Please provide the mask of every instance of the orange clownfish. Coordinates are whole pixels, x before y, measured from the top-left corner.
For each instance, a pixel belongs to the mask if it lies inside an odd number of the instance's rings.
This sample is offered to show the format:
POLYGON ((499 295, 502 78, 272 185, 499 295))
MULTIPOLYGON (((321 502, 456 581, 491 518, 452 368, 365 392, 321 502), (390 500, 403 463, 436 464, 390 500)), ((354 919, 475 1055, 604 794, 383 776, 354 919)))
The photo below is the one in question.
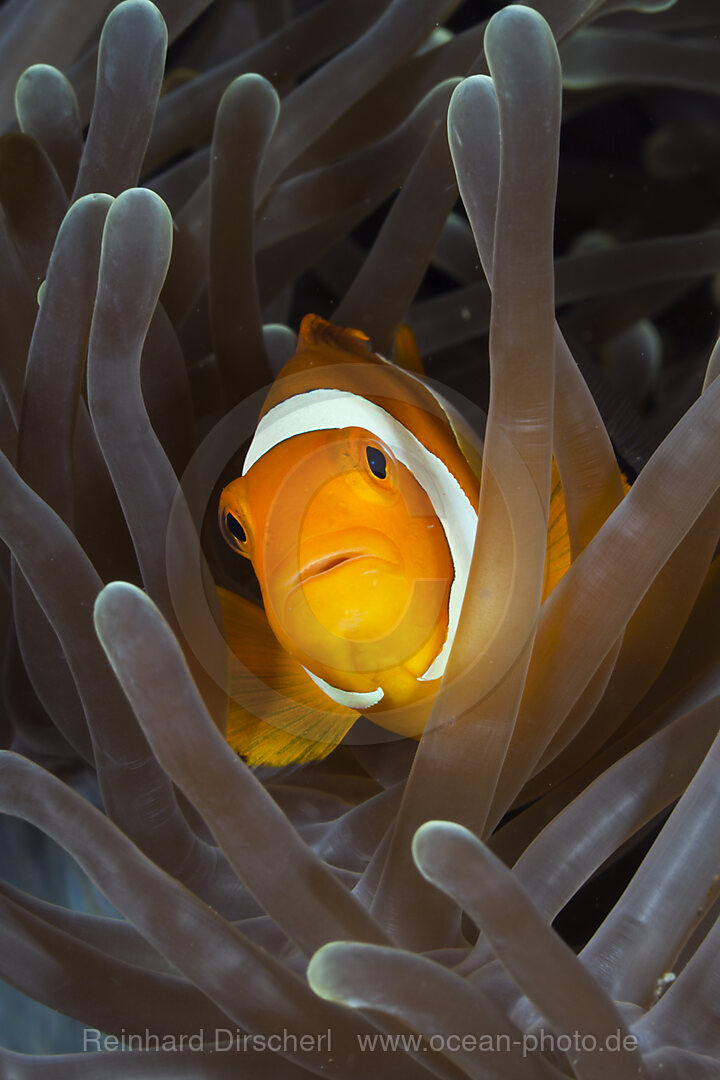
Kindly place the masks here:
MULTIPOLYGON (((220 529, 231 549, 251 560, 262 592, 264 610, 223 589, 219 589, 227 642, 239 664, 231 664, 227 740, 252 764, 282 765, 326 756, 362 714, 399 735, 418 736, 425 725, 455 637, 474 545, 479 494, 479 455, 461 435, 456 416, 418 374, 423 370, 410 331, 399 332, 392 362, 373 352, 366 336, 309 314, 302 323, 296 352, 281 371, 267 397, 240 476, 222 490, 219 507, 220 529)), ((554 469, 545 581, 546 594, 570 565, 570 552, 562 491, 554 469)))

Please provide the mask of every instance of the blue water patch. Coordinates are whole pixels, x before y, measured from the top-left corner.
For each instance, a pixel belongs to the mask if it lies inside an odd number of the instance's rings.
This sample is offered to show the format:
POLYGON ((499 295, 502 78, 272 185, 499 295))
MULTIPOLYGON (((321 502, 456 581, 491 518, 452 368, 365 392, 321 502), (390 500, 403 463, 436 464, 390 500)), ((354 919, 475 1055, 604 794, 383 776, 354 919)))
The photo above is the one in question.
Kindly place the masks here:
MULTIPOLYGON (((111 917, 119 917, 117 912, 98 891, 86 875, 60 846, 32 826, 21 820, 0 815, 0 878, 42 900, 86 913, 111 917)), ((17 1052, 39 1054, 53 1054, 79 1051, 83 1049, 84 1025, 32 1000, 0 979, 0 1045, 17 1052)))

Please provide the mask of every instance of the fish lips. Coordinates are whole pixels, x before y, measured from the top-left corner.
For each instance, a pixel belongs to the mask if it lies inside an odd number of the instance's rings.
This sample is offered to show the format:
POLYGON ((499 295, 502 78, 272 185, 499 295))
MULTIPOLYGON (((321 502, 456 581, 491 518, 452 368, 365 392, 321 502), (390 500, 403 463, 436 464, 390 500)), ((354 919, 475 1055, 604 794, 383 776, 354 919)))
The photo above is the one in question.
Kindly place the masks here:
POLYGON ((359 566, 359 560, 370 560, 379 564, 386 564, 386 568, 401 572, 404 567, 404 560, 398 547, 389 537, 375 529, 361 528, 350 530, 336 531, 302 540, 295 551, 289 553, 271 571, 269 576, 274 586, 287 595, 310 580, 333 572, 351 562, 359 566))
POLYGON ((404 598, 408 588, 403 557, 397 545, 388 537, 376 530, 363 529, 329 533, 303 541, 300 551, 301 559, 294 553, 284 559, 274 572, 270 585, 274 609, 286 634, 305 653, 316 654, 326 662, 331 658, 325 654, 328 647, 334 655, 338 637, 352 639, 381 636, 390 628, 380 610, 404 605, 404 598), (399 594, 392 602, 390 594, 399 594))

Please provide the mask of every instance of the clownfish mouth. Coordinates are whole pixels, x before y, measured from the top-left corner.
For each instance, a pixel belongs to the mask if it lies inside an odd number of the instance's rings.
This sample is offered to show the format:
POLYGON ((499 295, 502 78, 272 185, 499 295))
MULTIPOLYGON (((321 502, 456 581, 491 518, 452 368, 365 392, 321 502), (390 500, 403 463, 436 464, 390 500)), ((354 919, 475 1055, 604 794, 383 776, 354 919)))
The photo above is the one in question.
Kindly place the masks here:
POLYGON ((331 574, 341 568, 348 569, 351 563, 359 570, 370 563, 379 564, 398 570, 404 565, 401 552, 390 538, 373 529, 357 528, 339 533, 332 533, 310 538, 302 543, 298 559, 292 561, 287 558, 277 567, 275 573, 286 582, 287 591, 331 574), (291 571, 289 564, 295 561, 291 571))
POLYGON ((359 550, 352 550, 317 558, 305 564, 298 574, 298 583, 303 584, 310 579, 326 574, 347 563, 368 557, 373 557, 371 552, 359 550))

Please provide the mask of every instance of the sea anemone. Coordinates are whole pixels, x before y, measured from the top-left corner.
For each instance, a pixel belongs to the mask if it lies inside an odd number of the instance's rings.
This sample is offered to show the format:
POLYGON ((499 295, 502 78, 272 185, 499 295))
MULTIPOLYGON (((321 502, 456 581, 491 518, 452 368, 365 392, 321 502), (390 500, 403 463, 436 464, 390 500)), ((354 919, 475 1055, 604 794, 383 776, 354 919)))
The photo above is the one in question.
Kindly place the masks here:
POLYGON ((104 1076, 415 1078, 712 1078, 720 1073, 718 783, 720 352, 710 279, 720 260, 717 198, 720 68, 715 15, 699 0, 556 0, 488 12, 467 0, 326 0, 322 3, 127 0, 46 5, 9 0, 0 12, 2 138, 0 142, 0 517, 4 661, 0 803, 5 841, 0 898, 0 975, 8 985, 0 1064, 7 1078, 104 1076), (253 593, 216 540, 217 494, 251 432, 269 382, 295 346, 294 328, 309 310, 368 334, 378 352, 389 351, 400 323, 411 326, 428 369, 470 424, 486 409, 478 530, 461 621, 442 686, 420 743, 363 729, 322 761, 282 772, 250 768, 224 740, 227 655, 215 584, 253 593), (573 562, 541 604, 552 457, 565 490, 573 562), (39 1033, 59 1013, 78 1024, 39 1033))

